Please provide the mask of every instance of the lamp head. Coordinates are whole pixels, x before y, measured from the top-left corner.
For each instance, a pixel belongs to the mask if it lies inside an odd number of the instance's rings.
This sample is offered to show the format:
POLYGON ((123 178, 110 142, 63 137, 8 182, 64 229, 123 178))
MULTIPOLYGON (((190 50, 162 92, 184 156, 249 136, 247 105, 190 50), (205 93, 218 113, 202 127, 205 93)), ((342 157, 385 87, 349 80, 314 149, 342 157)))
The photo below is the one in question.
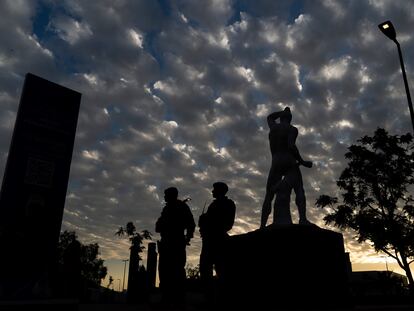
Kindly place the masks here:
POLYGON ((396 32, 394 27, 391 21, 387 21, 378 25, 379 29, 390 39, 394 41, 396 41, 396 32))

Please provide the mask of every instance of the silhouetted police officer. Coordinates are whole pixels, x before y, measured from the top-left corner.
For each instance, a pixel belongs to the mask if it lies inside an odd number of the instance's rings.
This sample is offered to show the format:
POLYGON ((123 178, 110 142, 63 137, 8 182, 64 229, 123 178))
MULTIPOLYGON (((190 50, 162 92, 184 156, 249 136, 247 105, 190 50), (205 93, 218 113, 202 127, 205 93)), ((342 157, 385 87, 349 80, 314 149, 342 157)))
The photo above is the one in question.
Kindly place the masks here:
POLYGON ((201 215, 199 219, 199 226, 202 239, 202 249, 200 257, 200 276, 204 284, 207 288, 207 295, 210 287, 211 290, 211 281, 213 278, 213 267, 219 280, 222 276, 223 264, 223 253, 225 249, 225 245, 229 236, 227 232, 231 229, 234 223, 236 208, 235 203, 225 195, 228 191, 228 186, 222 182, 215 182, 213 186, 212 194, 215 199, 209 206, 207 212, 201 215))
POLYGON ((163 295, 163 299, 165 303, 178 304, 182 303, 184 298, 185 267, 186 261, 186 247, 193 236, 195 228, 195 223, 190 209, 186 203, 178 199, 178 190, 174 187, 169 187, 164 192, 164 197, 166 204, 162 211, 161 216, 157 219, 155 231, 161 234, 161 240, 158 245, 159 249, 159 273, 160 285, 163 295))

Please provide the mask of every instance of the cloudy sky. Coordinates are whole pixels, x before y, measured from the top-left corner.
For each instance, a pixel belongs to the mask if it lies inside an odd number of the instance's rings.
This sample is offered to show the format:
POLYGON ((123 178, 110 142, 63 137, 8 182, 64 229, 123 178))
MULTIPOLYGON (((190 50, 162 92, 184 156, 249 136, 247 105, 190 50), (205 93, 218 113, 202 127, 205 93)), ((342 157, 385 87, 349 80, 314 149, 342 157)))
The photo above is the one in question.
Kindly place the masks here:
MULTIPOLYGON (((298 146, 304 157, 314 161, 313 169, 302 168, 310 220, 323 227, 323 212, 314 207, 315 198, 321 194, 337 195, 335 181, 345 166, 344 155, 348 146, 364 135, 371 135, 377 127, 383 127, 393 134, 409 133, 411 125, 396 46, 379 31, 377 24, 389 19, 394 22, 403 51, 409 82, 413 85, 414 21, 414 2, 404 0, 340 1, 205 0, 149 1, 105 0, 100 1, 2 0, 0 26, 0 173, 3 173, 25 74, 30 72, 80 92, 82 97, 62 229, 75 230, 83 243, 99 242, 103 257, 115 279, 122 277, 123 259, 128 258, 128 242, 113 235, 119 226, 133 220, 138 229, 154 230, 154 225, 163 205, 163 189, 172 185, 178 187, 181 198, 192 197, 190 204, 196 221, 204 205, 212 200, 210 190, 213 182, 220 180, 230 185, 229 195, 237 204, 236 222, 231 234, 244 233, 258 228, 267 175, 271 160, 267 137, 266 115, 289 105, 293 114, 292 123, 299 128, 298 146)), ((366 245, 357 244, 350 233, 345 233, 346 249, 349 253, 355 269, 384 268, 385 258, 376 254, 366 245)), ((200 248, 198 231, 188 251, 190 264, 197 264, 200 248)), ((295 222, 297 213, 292 203, 295 222)))

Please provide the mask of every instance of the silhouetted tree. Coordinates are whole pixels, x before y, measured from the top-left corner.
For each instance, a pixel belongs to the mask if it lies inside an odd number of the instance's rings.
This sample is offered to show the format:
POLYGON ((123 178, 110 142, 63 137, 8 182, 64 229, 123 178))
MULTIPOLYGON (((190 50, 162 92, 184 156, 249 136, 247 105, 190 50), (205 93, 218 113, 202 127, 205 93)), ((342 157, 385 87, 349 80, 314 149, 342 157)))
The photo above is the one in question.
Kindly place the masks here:
POLYGON ((98 258, 99 252, 99 245, 96 243, 92 243, 94 244, 84 245, 81 249, 81 274, 85 279, 89 281, 90 284, 97 287, 101 285, 101 280, 105 278, 107 273, 107 268, 103 264, 105 260, 98 258))
POLYGON ((84 245, 78 241, 76 233, 73 231, 65 231, 60 234, 58 246, 58 261, 61 266, 73 266, 75 258, 79 255, 77 264, 79 264, 80 274, 82 280, 90 287, 99 287, 101 283, 101 280, 105 278, 107 273, 107 267, 104 266, 104 259, 98 258, 99 252, 99 245, 95 243, 84 245))
POLYGON ((414 161, 413 150, 413 138, 411 134, 399 135, 390 135, 383 129, 378 128, 375 132, 373 137, 365 136, 358 140, 356 144, 349 147, 345 157, 349 162, 347 166, 340 176, 337 185, 341 191, 342 201, 339 203, 337 198, 323 195, 317 199, 316 205, 320 207, 330 206, 329 214, 323 218, 327 224, 332 224, 337 227, 343 229, 349 228, 355 230, 359 242, 370 241, 377 252, 381 251, 394 258, 405 272, 409 281, 410 291, 414 295, 414 280, 409 266, 414 260, 414 212, 413 199, 408 190, 409 186, 413 184, 414 161))
MULTIPOLYGON (((137 232, 135 225, 131 222, 128 222, 125 227, 121 226, 115 234, 119 236, 123 236, 126 235, 129 239, 131 243, 130 252, 129 266, 128 289, 128 295, 127 297, 129 302, 136 302, 139 298, 135 292, 140 290, 139 281, 139 271, 140 267, 139 262, 142 259, 140 255, 145 248, 142 244, 143 244, 144 240, 150 240, 152 236, 148 230, 142 230, 141 232, 137 232)), ((142 277, 147 274, 141 273, 142 277)))
POLYGON ((131 250, 134 250, 138 255, 138 259, 141 260, 143 259, 139 255, 145 248, 142 244, 144 240, 149 240, 152 238, 152 234, 147 230, 142 230, 141 233, 137 232, 135 226, 132 222, 128 222, 125 227, 121 226, 115 234, 119 236, 123 236, 126 235, 129 239, 131 243, 131 250))

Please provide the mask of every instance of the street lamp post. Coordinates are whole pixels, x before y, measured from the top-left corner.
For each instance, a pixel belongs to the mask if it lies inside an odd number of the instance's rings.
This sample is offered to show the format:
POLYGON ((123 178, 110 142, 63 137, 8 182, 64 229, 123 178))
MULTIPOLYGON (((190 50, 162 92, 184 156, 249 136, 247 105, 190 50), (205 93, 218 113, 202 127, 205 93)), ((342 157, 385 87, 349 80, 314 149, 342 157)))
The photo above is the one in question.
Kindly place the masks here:
POLYGON ((382 256, 385 260, 385 265, 387 273, 389 272, 388 264, 387 260, 387 256, 382 256))
POLYGON ((121 261, 125 262, 124 263, 124 267, 123 278, 122 293, 124 290, 125 278, 126 264, 129 260, 127 259, 121 261))
POLYGON ((118 290, 120 293, 121 289, 121 279, 116 279, 119 281, 118 286, 118 290))
POLYGON ((413 131, 414 133, 414 112, 412 103, 406 74, 400 45, 396 38, 396 32, 394 27, 391 21, 387 21, 378 25, 379 29, 390 39, 394 42, 397 46, 402 73, 408 102, 410 113, 412 123, 413 131))

